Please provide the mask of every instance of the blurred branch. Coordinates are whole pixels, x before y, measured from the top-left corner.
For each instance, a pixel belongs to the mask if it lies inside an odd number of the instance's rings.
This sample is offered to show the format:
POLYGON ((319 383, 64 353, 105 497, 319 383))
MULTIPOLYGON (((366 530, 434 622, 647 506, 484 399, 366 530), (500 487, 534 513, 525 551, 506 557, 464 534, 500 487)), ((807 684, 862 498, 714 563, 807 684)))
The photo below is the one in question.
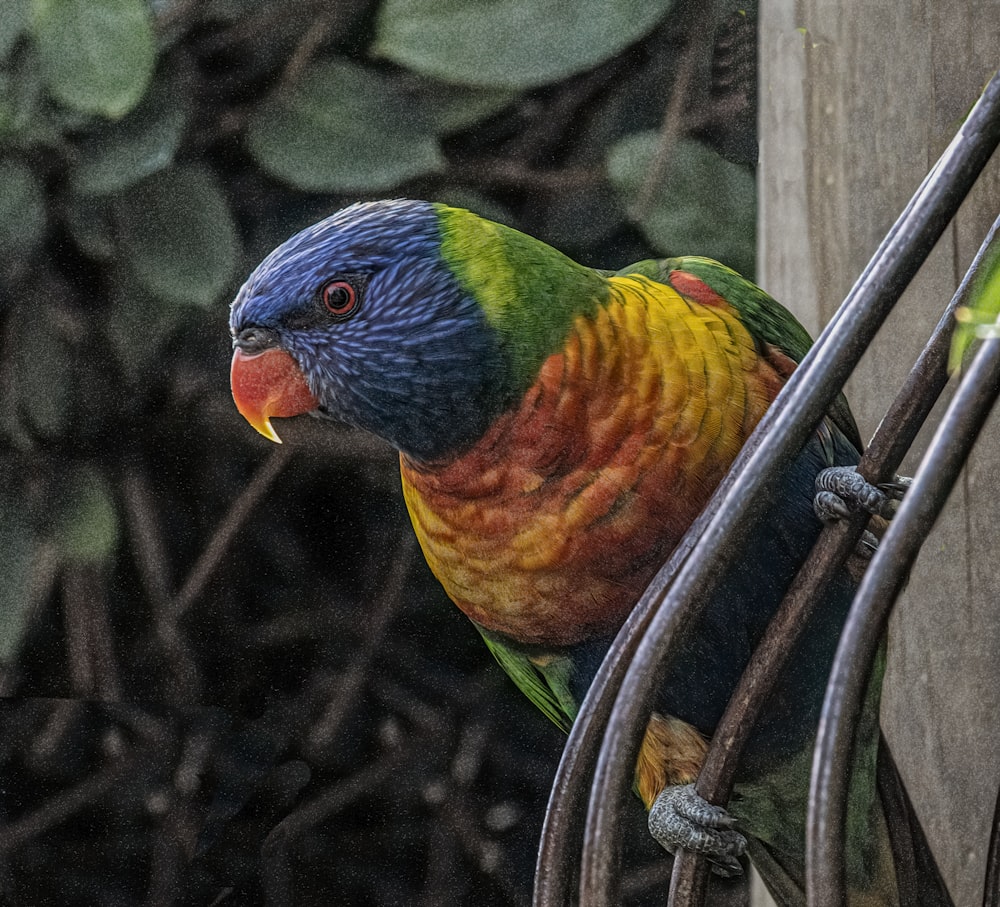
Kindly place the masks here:
POLYGON ((335 738, 350 708, 357 704, 361 690, 369 673, 372 660, 379 648, 386 630, 405 600, 403 593, 406 579, 411 569, 416 549, 415 537, 410 531, 400 532, 399 541, 390 561, 389 572, 382 589, 366 622, 362 645, 356 649, 350 665, 340 678, 335 695, 330 699, 326 710, 310 730, 307 742, 310 747, 320 747, 324 742, 335 738))
POLYGON ((67 568, 63 577, 63 599, 70 670, 74 691, 79 696, 113 700, 121 699, 122 690, 113 643, 114 637, 107 607, 104 579, 96 567, 89 565, 74 565, 67 568))
POLYGON ((147 474, 138 468, 130 471, 123 481, 125 508, 140 577, 154 613, 157 640, 170 667, 173 682, 183 701, 198 701, 201 697, 201 680, 196 662, 178 624, 181 610, 171 598, 168 589, 169 581, 172 571, 157 517, 156 506, 147 474))
POLYGON ((175 620, 181 618, 200 595, 240 530, 255 507, 287 464, 293 452, 290 447, 280 446, 270 454, 221 520, 173 602, 175 620))
POLYGON ((579 139, 579 129, 589 107, 599 95, 630 69, 631 61, 622 57, 614 57, 589 72, 578 75, 568 81, 558 92, 552 103, 545 104, 544 115, 536 117, 516 140, 510 149, 505 149, 505 158, 521 161, 522 166, 526 163, 551 159, 553 149, 575 145, 579 139))
MULTIPOLYGON (((33 625, 37 616, 50 597, 57 583, 60 564, 58 548, 52 540, 44 539, 36 544, 32 553, 29 583, 26 590, 25 625, 29 626, 33 625)), ((0 665, 0 698, 13 695, 17 686, 20 672, 18 661, 0 665)))
POLYGON ((205 728, 194 727, 190 729, 183 741, 177 765, 173 772, 173 790, 163 792, 157 799, 162 815, 159 832, 152 848, 152 864, 146 904, 175 904, 184 867, 194 853, 201 822, 195 808, 194 799, 200 792, 202 775, 208 771, 210 761, 215 755, 217 736, 205 728))
POLYGON ((704 38, 700 37, 697 31, 693 31, 689 36, 674 77, 673 89, 666 107, 659 132, 657 144, 646 175, 633 204, 630 214, 635 221, 642 220, 648 213, 657 189, 661 183, 670 161, 671 154, 681 134, 683 119, 694 75, 700 56, 705 53, 704 38))
POLYGON ((76 785, 49 798, 41 807, 21 818, 6 823, 0 830, 0 855, 4 855, 96 803, 123 778, 128 774, 137 762, 137 753, 117 758, 76 785))
POLYGON ((156 518, 154 501, 149 486, 148 475, 136 469, 129 472, 124 478, 123 487, 126 516, 133 541, 132 547, 143 586, 151 604, 157 612, 164 613, 171 609, 168 580, 172 572, 166 547, 156 518))
MULTIPOLYGON (((156 627, 156 637, 169 665, 176 690, 182 701, 200 701, 202 684, 198 667, 179 625, 181 619, 201 594, 251 513, 290 459, 293 450, 281 446, 268 456, 220 521, 180 590, 174 597, 169 593, 170 561, 156 514, 156 505, 147 474, 137 467, 127 473, 123 485, 126 512, 140 578, 153 609, 156 627)), ((70 634, 71 661, 83 671, 85 667, 80 655, 78 641, 70 634)))
POLYGON ((599 184, 607 177, 602 166, 570 166, 560 169, 537 169, 503 158, 483 157, 458 160, 449 168, 449 181, 489 188, 552 192, 575 191, 599 184))
POLYGON ((521 886, 516 883, 516 874, 512 872, 498 843, 483 833, 480 824, 482 809, 471 801, 467 791, 453 783, 447 783, 434 790, 437 795, 434 802, 441 817, 447 824, 457 842, 466 855, 484 874, 493 877, 506 896, 508 904, 527 905, 530 901, 521 886))
POLYGON ((289 851, 305 832, 340 812, 364 796, 373 793, 396 771, 407 748, 397 744, 384 752, 379 760, 333 786, 312 800, 300 806, 278 823, 267 836, 261 848, 268 905, 294 904, 289 851))
POLYGON ((287 21, 292 17, 301 18, 307 14, 301 9, 290 9, 290 7, 317 6, 320 0, 292 0, 288 2, 276 4, 272 3, 259 4, 257 10, 237 20, 233 25, 214 37, 210 45, 214 49, 225 48, 258 38, 262 35, 273 33, 280 23, 287 21))
POLYGON ((292 88, 317 50, 327 39, 339 21, 349 18, 344 13, 342 5, 335 4, 321 7, 300 39, 280 78, 279 91, 286 91, 292 88))

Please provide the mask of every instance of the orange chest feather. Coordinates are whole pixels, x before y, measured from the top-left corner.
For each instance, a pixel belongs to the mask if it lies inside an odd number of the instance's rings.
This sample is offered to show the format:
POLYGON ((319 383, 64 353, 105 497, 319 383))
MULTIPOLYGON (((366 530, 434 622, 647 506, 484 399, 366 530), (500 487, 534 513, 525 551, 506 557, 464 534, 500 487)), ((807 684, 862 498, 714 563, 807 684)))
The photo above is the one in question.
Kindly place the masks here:
POLYGON ((402 459, 403 493, 428 564, 457 605, 479 624, 523 642, 566 645, 616 628, 701 508, 779 388, 782 380, 756 349, 742 325, 727 309, 690 303, 665 286, 629 278, 612 278, 612 298, 593 318, 578 317, 561 352, 551 355, 519 406, 500 417, 474 447, 452 462, 428 468, 402 459))

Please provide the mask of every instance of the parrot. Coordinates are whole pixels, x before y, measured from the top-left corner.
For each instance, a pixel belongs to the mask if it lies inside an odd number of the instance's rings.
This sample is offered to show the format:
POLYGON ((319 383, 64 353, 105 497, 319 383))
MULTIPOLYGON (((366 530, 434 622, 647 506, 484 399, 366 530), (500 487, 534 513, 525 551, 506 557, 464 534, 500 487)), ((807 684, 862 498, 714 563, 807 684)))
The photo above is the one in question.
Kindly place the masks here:
MULTIPOLYGON (((468 617, 501 667, 546 717, 567 732, 614 636, 654 575, 690 526, 813 341, 793 315, 756 285, 719 262, 696 256, 644 260, 616 271, 588 268, 532 236, 443 203, 396 199, 356 203, 297 233, 266 256, 243 284, 231 305, 231 388, 237 410, 266 439, 281 441, 271 420, 307 414, 374 433, 398 450, 403 497, 424 557, 449 597, 468 617)), ((863 445, 844 395, 839 396, 784 474, 766 507, 667 674, 642 740, 633 780, 654 837, 670 852, 683 848, 704 853, 720 875, 739 874, 745 852, 781 905, 804 904, 806 806, 812 748, 829 668, 857 581, 856 573, 841 571, 809 623, 742 757, 733 798, 726 808, 702 801, 692 786, 722 712, 768 622, 823 525, 814 507, 816 478, 828 470, 851 472, 863 445)), ((879 741, 877 676, 858 735, 852 786, 847 867, 853 905, 898 904, 892 854, 876 788, 879 741)))

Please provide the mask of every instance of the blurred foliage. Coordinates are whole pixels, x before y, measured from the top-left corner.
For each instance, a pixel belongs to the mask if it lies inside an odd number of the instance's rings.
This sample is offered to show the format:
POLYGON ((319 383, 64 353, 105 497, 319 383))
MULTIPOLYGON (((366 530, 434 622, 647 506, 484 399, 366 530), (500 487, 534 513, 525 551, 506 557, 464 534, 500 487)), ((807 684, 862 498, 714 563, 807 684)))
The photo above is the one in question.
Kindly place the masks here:
POLYGON ((957 322, 950 352, 949 370, 953 372, 961 368, 976 340, 997 336, 997 322, 1000 317, 1000 238, 994 236, 984 255, 977 274, 969 288, 968 303, 956 311, 957 322))
MULTIPOLYGON (((741 165, 729 162, 696 140, 680 140, 671 148, 669 161, 652 191, 649 203, 641 207, 633 204, 633 218, 654 249, 672 248, 712 250, 706 253, 727 263, 742 273, 753 273, 753 249, 749 242, 755 235, 755 188, 752 175, 741 165)), ((611 146, 608 158, 609 177, 625 198, 633 199, 641 192, 660 144, 660 135, 652 130, 629 134, 611 146)))
MULTIPOLYGON (((582 262, 609 269, 655 254, 704 253, 752 270, 755 46, 753 7, 671 2, 380 0, 3 0, 0 34, 0 677, 3 686, 0 899, 4 904, 527 903, 546 792, 562 740, 507 682, 467 623, 448 603, 413 548, 392 452, 374 440, 298 419, 281 430, 287 445, 272 451, 238 416, 229 399, 227 303, 256 261, 291 232, 352 201, 385 195, 422 197, 464 205, 545 238, 582 262)), ((648 841, 637 806, 630 890, 636 901, 656 900, 667 862, 648 841)))
POLYGON ((411 105, 390 79, 368 69, 342 61, 312 64, 302 73, 293 89, 279 93, 262 104, 249 125, 248 144, 255 159, 265 170, 294 187, 315 192, 388 191, 408 180, 444 169, 437 136, 420 105, 411 105))
POLYGON ((620 0, 614 4, 601 0, 579 0, 574 4, 556 0, 496 0, 490 3, 469 4, 463 0, 388 0, 380 6, 374 52, 422 74, 458 84, 523 89, 543 85, 575 74, 601 63, 647 34, 672 6, 672 0, 620 0))

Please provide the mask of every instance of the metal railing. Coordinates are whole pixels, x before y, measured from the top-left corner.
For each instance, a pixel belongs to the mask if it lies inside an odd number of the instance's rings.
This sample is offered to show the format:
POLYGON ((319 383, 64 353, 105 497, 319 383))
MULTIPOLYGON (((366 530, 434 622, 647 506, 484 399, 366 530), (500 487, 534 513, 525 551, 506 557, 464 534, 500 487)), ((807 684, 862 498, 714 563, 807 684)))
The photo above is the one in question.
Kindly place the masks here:
MULTIPOLYGON (((960 130, 900 216, 832 320, 754 432, 706 508, 652 582, 613 643, 575 721, 555 779, 541 840, 535 883, 534 907, 560 907, 568 903, 597 907, 619 903, 622 811, 629 793, 636 756, 655 695, 706 600, 767 501, 769 491, 827 411, 878 330, 957 211, 1000 141, 1000 76, 994 76, 960 130)), ((898 514, 880 544, 853 603, 830 677, 815 753, 807 841, 807 895, 810 906, 846 904, 843 867, 845 801, 852 732, 879 638, 907 572, 956 478, 997 395, 1000 372, 1000 339, 985 340, 965 375, 898 514)), ((727 803, 739 755, 763 703, 809 615, 809 602, 857 543, 867 518, 862 515, 826 528, 779 609, 720 721, 697 783, 698 793, 712 803, 727 803)), ((947 380, 946 363, 955 307, 962 303, 997 229, 996 223, 861 461, 859 470, 873 484, 890 480, 947 380)), ((695 907, 705 902, 706 861, 682 852, 675 861, 668 904, 674 907, 695 907)), ((985 903, 1000 906, 1000 836, 995 825, 990 849, 985 903)))

